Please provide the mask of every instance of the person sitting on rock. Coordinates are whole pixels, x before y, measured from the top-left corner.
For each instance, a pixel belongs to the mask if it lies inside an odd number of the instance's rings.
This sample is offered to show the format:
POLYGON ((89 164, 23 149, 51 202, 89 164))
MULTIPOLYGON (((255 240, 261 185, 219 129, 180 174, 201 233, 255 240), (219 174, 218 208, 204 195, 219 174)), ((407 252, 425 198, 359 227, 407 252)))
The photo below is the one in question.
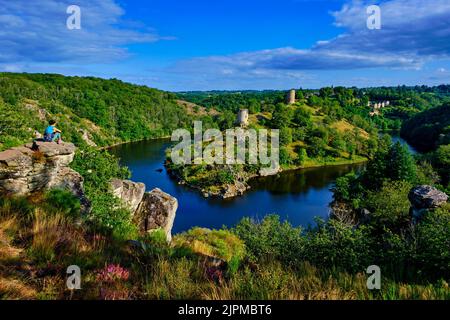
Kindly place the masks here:
POLYGON ((44 136, 44 141, 49 142, 55 142, 55 140, 58 144, 62 141, 61 138, 61 130, 60 130, 55 127, 56 125, 56 121, 52 120, 49 121, 49 126, 45 129, 44 136))

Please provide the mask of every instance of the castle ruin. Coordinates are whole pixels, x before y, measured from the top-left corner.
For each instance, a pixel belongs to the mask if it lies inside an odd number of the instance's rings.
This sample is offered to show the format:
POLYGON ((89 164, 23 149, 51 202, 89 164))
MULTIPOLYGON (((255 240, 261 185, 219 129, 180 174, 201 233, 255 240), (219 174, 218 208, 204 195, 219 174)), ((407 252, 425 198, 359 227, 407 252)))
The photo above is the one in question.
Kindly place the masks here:
POLYGON ((293 89, 291 89, 288 94, 287 97, 287 104, 294 104, 296 101, 296 91, 293 89))
POLYGON ((249 112, 248 109, 242 109, 238 111, 237 122, 239 126, 244 127, 248 125, 249 112))

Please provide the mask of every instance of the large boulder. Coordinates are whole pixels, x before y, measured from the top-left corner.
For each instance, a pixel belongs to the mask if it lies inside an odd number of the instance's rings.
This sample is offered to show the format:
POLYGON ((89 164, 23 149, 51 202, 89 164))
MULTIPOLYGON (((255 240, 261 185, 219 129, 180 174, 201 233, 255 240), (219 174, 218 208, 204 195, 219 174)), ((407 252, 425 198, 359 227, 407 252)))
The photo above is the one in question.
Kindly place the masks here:
POLYGON ((269 167, 261 168, 259 171, 259 175, 263 177, 275 175, 281 172, 281 167, 277 164, 271 164, 273 165, 269 167))
POLYGON ((429 210, 432 209, 437 208, 443 205, 448 201, 448 197, 446 193, 442 192, 434 187, 427 185, 423 185, 412 188, 408 196, 412 206, 410 212, 414 220, 420 220, 423 215, 429 210))
POLYGON ((80 174, 68 167, 73 160, 76 148, 72 143, 37 142, 35 145, 30 144, 20 147, 15 147, 0 153, 0 194, 28 195, 37 192, 53 188, 62 188, 67 189, 80 198, 83 209, 88 210, 89 204, 84 195, 83 188, 83 179, 80 174))
POLYGON ((151 191, 144 194, 143 198, 134 215, 134 221, 138 226, 142 233, 151 232, 157 229, 163 229, 169 242, 171 241, 171 232, 176 213, 178 207, 178 203, 177 199, 157 188, 156 188, 151 191))
POLYGON ((137 183, 129 180, 113 179, 110 183, 112 192, 117 198, 121 199, 128 209, 133 213, 136 211, 143 198, 145 191, 145 185, 142 183, 137 183))
POLYGON ((239 196, 245 193, 245 191, 250 188, 249 187, 246 182, 239 181, 235 181, 234 183, 227 185, 222 193, 222 198, 226 199, 234 197, 239 196))
POLYGON ((62 167, 58 172, 52 180, 48 184, 46 187, 49 189, 53 189, 55 188, 68 190, 77 197, 80 201, 81 206, 81 210, 84 214, 90 212, 91 208, 91 203, 87 198, 84 193, 83 184, 83 177, 79 173, 72 169, 68 167, 62 167))
POLYGON ((448 197, 446 193, 442 192, 434 187, 427 185, 423 185, 412 188, 408 196, 410 201, 415 208, 420 209, 430 209, 439 207, 448 201, 448 197))

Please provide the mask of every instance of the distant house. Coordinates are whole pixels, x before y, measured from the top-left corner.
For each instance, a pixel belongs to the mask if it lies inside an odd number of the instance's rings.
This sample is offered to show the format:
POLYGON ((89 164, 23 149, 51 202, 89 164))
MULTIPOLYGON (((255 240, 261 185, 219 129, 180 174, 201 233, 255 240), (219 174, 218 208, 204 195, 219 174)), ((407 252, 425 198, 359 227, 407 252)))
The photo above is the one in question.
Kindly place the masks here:
POLYGON ((372 111, 368 113, 371 116, 379 115, 380 113, 380 109, 385 108, 385 107, 390 105, 390 101, 386 101, 372 102, 369 101, 368 103, 368 107, 372 106, 372 111))

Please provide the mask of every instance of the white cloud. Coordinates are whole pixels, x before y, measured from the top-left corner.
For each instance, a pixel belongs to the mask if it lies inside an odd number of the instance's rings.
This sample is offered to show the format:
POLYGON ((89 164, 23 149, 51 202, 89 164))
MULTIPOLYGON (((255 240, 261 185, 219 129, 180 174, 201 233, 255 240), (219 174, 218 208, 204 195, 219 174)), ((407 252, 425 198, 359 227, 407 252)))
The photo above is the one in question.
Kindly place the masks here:
POLYGON ((366 7, 374 3, 367 1, 355 1, 345 4, 341 10, 332 13, 336 25, 345 29, 345 32, 333 39, 327 39, 318 41, 315 46, 308 49, 298 49, 289 47, 249 52, 244 52, 226 56, 214 56, 191 59, 177 63, 175 68, 182 71, 188 70, 194 74, 200 69, 203 75, 208 74, 213 75, 217 68, 226 68, 236 74, 248 73, 252 70, 269 70, 276 76, 276 71, 335 70, 345 70, 375 68, 399 68, 416 70, 421 68, 423 64, 430 60, 450 57, 450 0, 392 0, 381 2, 382 30, 369 30, 366 25, 367 18, 366 7))
POLYGON ((66 12, 67 7, 73 3, 66 1, 55 0, 37 1, 20 1, 0 0, 0 48, 0 62, 71 62, 82 64, 87 63, 112 61, 129 56, 125 45, 132 43, 143 43, 154 42, 165 38, 160 36, 151 29, 122 28, 121 24, 124 13, 123 9, 112 0, 78 0, 77 4, 81 9, 81 30, 67 30, 66 21, 69 16, 66 12))

